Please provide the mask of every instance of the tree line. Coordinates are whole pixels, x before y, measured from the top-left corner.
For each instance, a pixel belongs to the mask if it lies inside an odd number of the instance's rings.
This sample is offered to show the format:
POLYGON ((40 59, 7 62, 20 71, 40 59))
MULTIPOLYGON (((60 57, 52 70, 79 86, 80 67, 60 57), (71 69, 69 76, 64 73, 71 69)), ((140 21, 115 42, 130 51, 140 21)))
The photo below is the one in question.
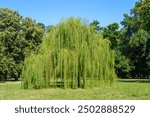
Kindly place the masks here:
MULTIPOLYGON (((105 27, 101 27, 99 21, 95 20, 88 25, 93 27, 93 31, 97 34, 101 34, 103 39, 108 39, 110 42, 110 48, 115 51, 115 70, 118 77, 123 78, 150 78, 150 9, 150 0, 141 0, 136 2, 134 8, 132 9, 130 14, 124 14, 124 18, 121 22, 122 27, 120 28, 118 23, 109 24, 109 25, 105 27)), ((38 23, 34 20, 28 17, 24 18, 16 11, 11 10, 6 8, 0 8, 0 80, 6 80, 10 78, 14 78, 15 80, 19 80, 24 64, 24 59, 32 53, 37 53, 39 49, 44 37, 53 30, 56 26, 48 26, 46 29, 44 23, 38 23)))
POLYGON ((95 31, 98 33, 102 33, 104 38, 107 38, 111 43, 110 47, 116 51, 115 65, 115 69, 118 76, 122 78, 150 78, 150 1, 148 0, 139 0, 141 1, 135 3, 135 7, 131 10, 130 15, 126 14, 124 14, 124 18, 121 22, 122 28, 119 28, 119 24, 115 23, 111 24, 106 27, 100 27, 99 22, 96 20, 92 23, 90 24, 95 26, 95 31))

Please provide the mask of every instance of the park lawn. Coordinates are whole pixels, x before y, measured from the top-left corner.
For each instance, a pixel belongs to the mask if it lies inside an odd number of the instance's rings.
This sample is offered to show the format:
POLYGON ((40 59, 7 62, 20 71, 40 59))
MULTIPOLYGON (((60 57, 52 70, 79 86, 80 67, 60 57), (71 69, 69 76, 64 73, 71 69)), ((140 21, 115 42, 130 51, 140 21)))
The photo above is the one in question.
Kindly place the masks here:
POLYGON ((150 82, 118 82, 112 86, 102 86, 97 88, 87 89, 64 89, 58 88, 54 89, 54 88, 34 90, 27 90, 21 89, 21 85, 20 82, 8 82, 6 83, 0 83, 0 100, 150 100, 150 82))

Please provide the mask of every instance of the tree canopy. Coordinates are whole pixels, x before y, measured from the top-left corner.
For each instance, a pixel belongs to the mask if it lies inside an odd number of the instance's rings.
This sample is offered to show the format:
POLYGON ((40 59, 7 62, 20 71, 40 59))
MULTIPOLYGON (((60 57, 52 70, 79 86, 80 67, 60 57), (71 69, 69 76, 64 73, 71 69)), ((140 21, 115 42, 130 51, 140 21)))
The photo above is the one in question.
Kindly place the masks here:
POLYGON ((15 78, 15 80, 18 80, 18 77, 19 79, 22 68, 24 59, 27 53, 29 54, 31 51, 35 51, 36 50, 38 45, 42 42, 42 38, 44 31, 37 23, 30 18, 22 18, 17 11, 10 10, 6 8, 0 8, 0 57, 0 79, 3 80, 1 79, 15 78))
POLYGON ((131 11, 131 16, 130 16, 126 14, 123 16, 125 16, 123 21, 121 22, 123 26, 124 34, 122 38, 123 38, 123 51, 124 55, 128 57, 130 60, 130 64, 132 69, 130 73, 129 73, 131 77, 136 78, 148 78, 150 75, 150 67, 149 63, 150 59, 149 60, 150 52, 150 9, 150 1, 148 0, 141 0, 143 1, 136 2, 135 6, 131 11))
MULTIPOLYGON (((55 78, 60 78, 64 79, 64 82, 71 82, 63 78, 65 77, 69 79, 73 78, 77 79, 78 83, 76 81, 74 82, 80 86, 85 80, 85 76, 88 78, 94 76, 100 74, 95 70, 100 70, 101 74, 105 77, 110 78, 110 74, 107 76, 103 75, 110 70, 106 70, 102 63, 103 68, 98 67, 101 63, 100 61, 103 61, 102 57, 108 57, 111 61, 104 62, 108 69, 112 64, 108 67, 108 63, 112 63, 113 59, 115 58, 114 62, 115 71, 118 77, 125 78, 150 78, 150 0, 141 0, 136 2, 134 8, 132 9, 130 14, 124 14, 124 18, 121 22, 122 27, 117 23, 112 23, 105 27, 101 27, 99 21, 95 19, 92 23, 87 23, 79 18, 75 19, 71 18, 56 25, 45 26, 43 23, 38 23, 34 20, 28 17, 24 18, 16 11, 11 10, 6 8, 0 8, 0 80, 6 80, 10 78, 14 78, 18 80, 21 73, 24 79, 28 77, 24 75, 27 73, 32 81, 29 82, 25 81, 25 87, 28 88, 27 84, 33 83, 37 80, 33 74, 36 70, 32 70, 33 67, 39 67, 37 61, 41 62, 42 67, 39 70, 39 74, 42 75, 46 73, 46 76, 41 76, 44 80, 41 81, 43 82, 47 81, 49 78, 53 77, 55 82, 55 78), (47 66, 42 66, 42 62, 48 61, 48 59, 52 62, 44 64, 50 64, 50 68, 47 68, 47 66), (77 61, 75 63, 71 63, 71 60, 77 61), (32 72, 26 71, 27 67, 32 72), (45 72, 45 69, 51 71, 49 72, 45 72), (80 70, 82 72, 77 72, 76 69, 80 70), (31 62, 31 65, 27 66, 30 62, 31 62), (89 76, 90 72, 93 76, 89 76), (114 52, 115 50, 115 54, 111 54, 114 52), (87 63, 90 66, 86 66, 87 63), (47 77, 48 73, 50 77, 47 77), (46 35, 43 37, 44 33, 46 35), (91 72, 91 68, 93 71, 91 72), (54 74, 50 73, 53 72, 54 74)), ((77 87, 74 84, 70 86, 77 87)), ((65 88, 69 86, 65 84, 65 88)))
POLYGON ((42 43, 40 51, 38 54, 34 54, 30 56, 25 59, 25 65, 22 74, 22 84, 23 88, 28 89, 33 88, 54 87, 58 87, 58 83, 62 83, 61 87, 68 88, 83 88, 96 86, 100 86, 100 84, 108 83, 112 83, 115 79, 116 75, 114 69, 114 51, 111 50, 109 46, 110 42, 107 40, 102 39, 102 36, 96 33, 93 28, 86 24, 84 20, 78 19, 70 18, 61 22, 54 28, 52 28, 48 35, 44 39, 43 43, 42 43))

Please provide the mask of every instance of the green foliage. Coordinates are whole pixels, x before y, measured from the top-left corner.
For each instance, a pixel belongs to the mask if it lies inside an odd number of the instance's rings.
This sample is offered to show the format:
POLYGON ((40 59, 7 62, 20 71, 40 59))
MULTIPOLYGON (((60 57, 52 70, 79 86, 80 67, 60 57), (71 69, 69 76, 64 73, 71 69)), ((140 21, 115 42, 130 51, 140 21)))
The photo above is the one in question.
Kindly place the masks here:
POLYGON ((147 78, 150 78, 150 0, 141 0, 136 2, 135 6, 131 11, 131 15, 124 14, 124 19, 121 23, 123 26, 123 28, 119 29, 119 25, 116 23, 111 24, 104 28, 100 27, 100 23, 96 20, 95 20, 89 25, 84 21, 80 19, 75 19, 71 18, 55 26, 52 25, 47 27, 42 23, 37 23, 30 18, 22 18, 17 11, 13 11, 5 8, 0 8, 0 80, 11 78, 15 78, 17 81, 22 71, 24 61, 25 67, 22 74, 24 80, 23 84, 24 88, 33 88, 52 87, 62 86, 65 88, 69 87, 74 88, 80 87, 82 88, 94 85, 100 85, 95 83, 99 80, 101 82, 110 81, 110 74, 112 74, 112 80, 114 76, 113 66, 116 72, 119 77, 147 78), (40 48, 38 47, 42 42, 42 38, 44 34, 44 31, 46 31, 44 41, 40 48), (24 60, 26 56, 30 56, 31 52, 35 52, 31 56, 26 58, 25 63, 24 60), (115 55, 110 48, 116 51, 115 55), (115 64, 113 62, 115 57, 115 64), (37 55, 38 50, 40 51, 37 55))
POLYGON ((150 31, 150 26, 149 28, 150 24, 150 1, 148 0, 141 0, 143 1, 136 2, 135 6, 132 10, 131 15, 132 13, 137 21, 136 22, 136 26, 140 27, 145 30, 148 31, 150 31))
POLYGON ((38 54, 34 54, 29 57, 25 59, 23 72, 22 73, 22 87, 26 89, 49 87, 53 87, 74 88, 84 88, 89 87, 100 86, 100 84, 108 83, 112 83, 115 79, 114 64, 114 55, 115 57, 114 51, 111 50, 109 46, 110 42, 107 40, 103 40, 100 35, 94 32, 92 27, 86 24, 84 20, 71 18, 66 20, 59 23, 55 28, 51 28, 51 30, 47 36, 45 37, 43 42, 41 46, 40 52, 38 54))
POLYGON ((116 51, 115 58, 115 69, 116 73, 118 76, 119 77, 123 78, 128 77, 128 74, 131 69, 130 65, 129 64, 129 59, 125 56, 123 55, 121 49, 122 51, 122 42, 121 38, 122 34, 120 30, 119 29, 119 25, 116 23, 112 23, 114 24, 111 24, 106 27, 104 27, 102 31, 103 31, 102 33, 104 38, 109 40, 111 42, 110 47, 116 51))
POLYGON ((149 64, 150 58, 149 60, 150 50, 150 9, 150 1, 148 0, 141 0, 143 1, 136 2, 135 6, 131 11, 131 16, 130 16, 126 14, 125 15, 124 21, 122 21, 124 33, 122 43, 124 44, 122 50, 125 56, 129 58, 130 60, 130 64, 132 69, 130 73, 129 73, 131 77, 136 78, 149 78, 150 76, 150 68, 149 64))
POLYGON ((131 70, 130 61, 126 56, 122 55, 122 53, 118 50, 119 51, 116 50, 115 62, 115 66, 116 74, 121 78, 128 78, 129 77, 129 73, 131 70))
POLYGON ((133 68, 132 74, 137 77, 141 78, 143 77, 147 77, 149 73, 148 73, 150 69, 147 62, 148 62, 147 59, 148 55, 147 55, 148 53, 146 52, 150 50, 146 50, 150 47, 147 47, 147 43, 150 39, 150 35, 147 33, 148 32, 141 29, 140 31, 139 29, 138 33, 137 31, 135 35, 130 38, 130 41, 129 46, 128 46, 131 51, 130 52, 128 55, 130 58, 134 67, 133 68))
POLYGON ((116 23, 111 24, 106 27, 102 28, 102 30, 98 30, 99 28, 99 22, 95 19, 91 25, 95 27, 94 28, 95 31, 102 34, 104 39, 108 39, 111 42, 110 47, 116 51, 115 62, 115 67, 117 75, 120 77, 131 78, 129 77, 136 78, 149 78, 150 76, 150 0, 141 0, 137 2, 136 2, 135 6, 131 11, 131 15, 125 14, 124 15, 124 19, 121 23, 124 27, 119 30, 119 25, 116 23))
POLYGON ((44 32, 46 30, 46 26, 42 23, 38 23, 39 26, 43 28, 44 32))
POLYGON ((44 34, 44 30, 43 27, 40 26, 42 25, 36 24, 36 22, 32 20, 33 19, 26 17, 28 18, 23 19, 22 21, 22 25, 21 30, 23 31, 24 39, 25 37, 25 42, 24 46, 27 47, 28 52, 29 51, 33 50, 37 50, 37 46, 41 44, 43 35, 44 34))
POLYGON ((55 26, 53 25, 49 25, 51 26, 47 26, 46 29, 46 34, 50 32, 54 27, 55 29, 55 26))
POLYGON ((94 32, 98 32, 103 28, 101 27, 100 26, 100 22, 96 20, 94 20, 90 25, 94 27, 92 28, 96 31, 94 32))
POLYGON ((109 41, 110 39, 111 44, 111 48, 114 49, 116 49, 118 47, 119 43, 119 33, 118 28, 119 30, 119 25, 116 23, 114 23, 109 25, 105 28, 103 28, 103 37, 108 39, 109 41))
POLYGON ((19 30, 20 26, 21 17, 16 11, 12 11, 8 9, 2 9, 1 7, 0 12, 0 41, 2 46, 0 47, 4 50, 1 52, 2 56, 2 57, 0 61, 0 79, 6 79, 10 77, 14 77, 15 78, 19 76, 18 72, 19 66, 18 69, 14 69, 17 67, 15 67, 17 60, 15 63, 15 60, 18 56, 19 58, 19 53, 21 50, 16 46, 20 46, 19 35, 18 28, 19 30))
POLYGON ((41 43, 41 39, 43 35, 44 32, 43 29, 32 20, 29 18, 24 19, 20 16, 18 12, 10 10, 6 8, 0 8, 0 79, 3 80, 1 79, 15 78, 15 80, 18 80, 19 77, 22 69, 23 63, 25 56, 31 52, 36 50, 38 45, 41 43))

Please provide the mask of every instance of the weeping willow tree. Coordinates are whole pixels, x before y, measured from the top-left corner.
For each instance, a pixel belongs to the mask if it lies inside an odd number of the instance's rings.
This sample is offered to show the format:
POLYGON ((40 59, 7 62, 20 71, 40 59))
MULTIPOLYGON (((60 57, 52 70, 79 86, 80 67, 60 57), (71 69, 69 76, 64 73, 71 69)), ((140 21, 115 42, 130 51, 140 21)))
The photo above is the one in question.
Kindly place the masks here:
POLYGON ((108 40, 102 38, 100 34, 96 34, 93 28, 86 24, 85 20, 79 19, 70 18, 66 20, 59 23, 56 27, 52 28, 48 35, 44 39, 38 54, 34 54, 29 57, 25 59, 24 66, 22 73, 22 87, 26 89, 39 88, 53 87, 74 88, 82 88, 99 86, 105 83, 111 83, 115 80, 114 63, 114 52, 110 49, 108 40))

